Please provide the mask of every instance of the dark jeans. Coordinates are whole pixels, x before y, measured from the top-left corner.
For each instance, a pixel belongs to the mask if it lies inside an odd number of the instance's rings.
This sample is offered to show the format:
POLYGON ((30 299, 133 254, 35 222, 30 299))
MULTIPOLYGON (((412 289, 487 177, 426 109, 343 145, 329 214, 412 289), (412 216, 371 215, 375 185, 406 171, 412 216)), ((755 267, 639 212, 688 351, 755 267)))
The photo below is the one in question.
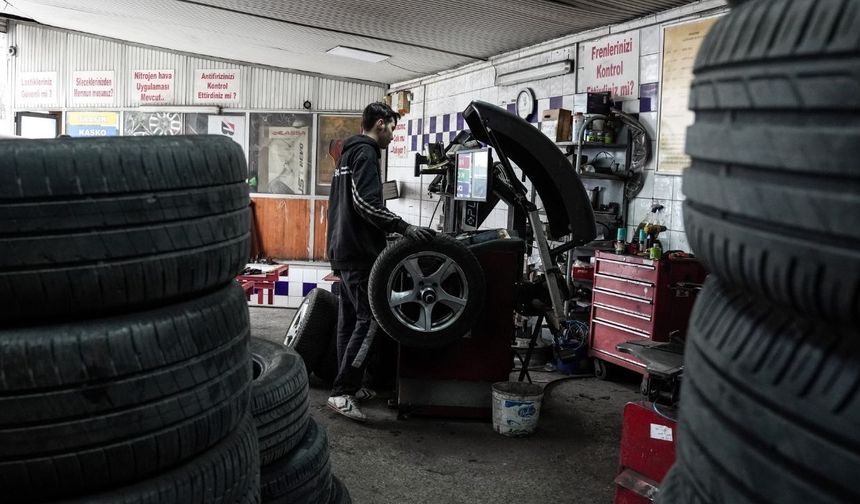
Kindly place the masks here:
POLYGON ((341 280, 339 288, 339 316, 337 326, 337 353, 339 365, 338 374, 333 384, 332 396, 345 395, 354 395, 361 387, 365 370, 371 357, 371 353, 378 330, 378 326, 373 318, 369 304, 368 295, 369 270, 340 270, 339 275, 341 280))

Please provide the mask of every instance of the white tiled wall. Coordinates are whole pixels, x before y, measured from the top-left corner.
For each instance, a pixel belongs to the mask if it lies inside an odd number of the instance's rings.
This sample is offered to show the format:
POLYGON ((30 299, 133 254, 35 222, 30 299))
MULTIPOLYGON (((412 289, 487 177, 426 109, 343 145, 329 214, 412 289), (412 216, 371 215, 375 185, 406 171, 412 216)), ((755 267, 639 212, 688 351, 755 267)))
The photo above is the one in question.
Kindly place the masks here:
MULTIPOLYGON (((549 107, 549 98, 561 96, 562 107, 577 112, 585 112, 585 95, 576 94, 576 74, 509 86, 494 86, 495 75, 537 65, 576 57, 576 43, 588 39, 574 36, 501 55, 489 63, 472 65, 446 78, 435 77, 393 86, 398 89, 410 89, 413 94, 411 113, 403 121, 422 119, 425 132, 431 117, 460 112, 473 100, 483 100, 503 107, 513 102, 519 90, 528 86, 534 90, 538 102, 537 113, 549 107)), ((648 213, 653 204, 658 202, 666 208, 661 218, 669 230, 661 239, 664 249, 687 249, 687 240, 683 229, 681 176, 656 173, 658 112, 642 112, 639 119, 645 126, 652 140, 653 157, 646 167, 645 185, 638 197, 631 202, 628 235, 648 213)), ((594 31, 593 39, 608 33, 621 33, 635 28, 640 34, 640 84, 659 83, 663 26, 704 15, 710 15, 726 6, 721 0, 705 0, 681 8, 609 28, 594 31)), ((431 225, 430 218, 438 199, 427 194, 426 185, 433 177, 425 175, 420 182, 413 176, 414 152, 409 152, 408 158, 389 158, 388 179, 402 181, 402 198, 388 202, 388 207, 412 224, 431 225)), ((507 219, 506 209, 500 204, 486 221, 485 228, 505 227, 507 219)), ((624 103, 624 110, 640 113, 640 102, 636 100, 624 103)), ((618 152, 615 158, 623 164, 623 152, 618 152)), ((442 208, 436 214, 437 222, 442 208)))
MULTIPOLYGON (((273 301, 273 306, 291 308, 295 308, 300 305, 304 297, 305 289, 316 288, 332 291, 332 282, 322 279, 332 273, 330 265, 326 263, 291 263, 289 267, 287 274, 279 278, 273 301)), ((269 265, 250 264, 249 266, 265 271, 274 267, 269 265)), ((252 295, 248 305, 254 306, 258 305, 256 295, 252 295)), ((268 292, 263 295, 263 305, 268 305, 268 292)))

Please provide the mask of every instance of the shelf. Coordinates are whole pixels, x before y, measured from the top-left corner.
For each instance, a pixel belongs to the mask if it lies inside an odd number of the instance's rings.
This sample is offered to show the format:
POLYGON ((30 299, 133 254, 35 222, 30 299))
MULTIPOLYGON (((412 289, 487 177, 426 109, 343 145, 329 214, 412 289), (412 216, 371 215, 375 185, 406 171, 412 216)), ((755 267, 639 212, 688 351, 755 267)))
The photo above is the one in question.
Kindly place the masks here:
MULTIPOLYGON (((610 144, 589 142, 582 144, 583 148, 598 148, 617 149, 626 148, 628 144, 620 144, 616 143, 610 144)), ((560 147, 577 147, 579 144, 572 142, 556 142, 556 145, 560 147)))
POLYGON ((626 182, 628 178, 621 176, 612 174, 594 173, 588 172, 590 173, 582 173, 578 175, 582 179, 590 179, 609 180, 613 180, 622 182, 626 182))

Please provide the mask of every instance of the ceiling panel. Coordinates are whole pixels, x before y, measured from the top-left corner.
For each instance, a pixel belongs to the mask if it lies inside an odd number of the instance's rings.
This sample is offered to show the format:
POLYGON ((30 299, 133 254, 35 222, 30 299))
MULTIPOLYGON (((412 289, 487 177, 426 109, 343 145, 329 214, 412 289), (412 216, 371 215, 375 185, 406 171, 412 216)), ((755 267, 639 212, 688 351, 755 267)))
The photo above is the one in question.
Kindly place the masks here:
POLYGON ((689 3, 694 0, 443 0, 435 1, 407 0, 396 3, 379 0, 200 0, 104 0, 83 2, 74 0, 5 0, 12 6, 41 23, 149 45, 205 55, 338 76, 388 83, 400 81, 443 70, 564 35, 619 22, 689 3), (378 63, 367 63, 324 53, 336 45, 355 47, 391 55, 391 59, 378 63))

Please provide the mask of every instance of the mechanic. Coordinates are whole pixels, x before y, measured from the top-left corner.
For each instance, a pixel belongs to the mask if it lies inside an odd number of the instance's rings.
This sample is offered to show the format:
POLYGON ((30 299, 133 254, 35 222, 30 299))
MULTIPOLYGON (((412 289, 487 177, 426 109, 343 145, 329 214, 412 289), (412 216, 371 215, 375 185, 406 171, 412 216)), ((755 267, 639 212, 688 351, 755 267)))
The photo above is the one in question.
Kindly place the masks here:
POLYGON ((387 148, 393 137, 393 131, 400 116, 384 103, 372 103, 365 108, 362 118, 363 134, 350 137, 344 142, 342 154, 334 175, 329 198, 327 250, 334 274, 340 278, 339 313, 337 328, 337 356, 340 367, 327 403, 330 408, 351 419, 362 422, 367 419, 358 406, 358 401, 369 399, 376 394, 368 388, 362 388, 362 379, 378 329, 371 312, 368 296, 368 281, 373 262, 386 247, 386 233, 398 233, 409 239, 428 241, 436 234, 433 230, 408 224, 383 205, 380 163, 381 150, 387 148))

